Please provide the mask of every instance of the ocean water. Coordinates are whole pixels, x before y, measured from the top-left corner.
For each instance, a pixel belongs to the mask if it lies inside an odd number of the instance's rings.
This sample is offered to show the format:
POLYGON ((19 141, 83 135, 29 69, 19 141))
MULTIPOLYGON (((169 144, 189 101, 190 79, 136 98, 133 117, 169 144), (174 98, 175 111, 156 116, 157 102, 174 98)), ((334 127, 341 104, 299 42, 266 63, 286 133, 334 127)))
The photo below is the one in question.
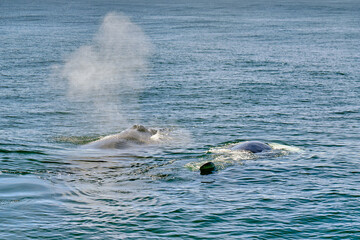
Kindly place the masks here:
POLYGON ((360 239, 360 96, 360 4, 358 0, 284 1, 175 1, 88 1, 0 0, 0 239, 360 239), (166 129, 169 134, 161 144, 121 150, 100 150, 84 149, 82 145, 103 136, 119 132, 136 124, 158 129, 166 129), (228 150, 229 146, 247 140, 265 141, 278 150, 277 154, 254 155, 235 153, 228 150), (215 162, 219 169, 215 174, 203 176, 198 173, 199 165, 209 161, 215 162))

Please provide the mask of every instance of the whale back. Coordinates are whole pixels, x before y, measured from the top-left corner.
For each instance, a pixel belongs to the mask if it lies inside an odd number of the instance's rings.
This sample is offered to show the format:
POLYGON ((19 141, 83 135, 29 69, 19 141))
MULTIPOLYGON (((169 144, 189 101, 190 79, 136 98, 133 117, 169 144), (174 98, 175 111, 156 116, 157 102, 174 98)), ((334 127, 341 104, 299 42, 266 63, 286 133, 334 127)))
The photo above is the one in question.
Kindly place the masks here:
POLYGON ((231 150, 240 151, 248 151, 253 153, 257 153, 265 151, 270 151, 272 150, 270 146, 266 144, 259 141, 249 141, 242 143, 234 146, 234 147, 231 148, 231 150))
POLYGON ((141 125, 135 125, 130 128, 123 131, 117 134, 107 136, 84 146, 91 148, 114 149, 121 149, 128 148, 137 145, 150 144, 152 141, 151 137, 157 133, 157 130, 152 129, 148 129, 141 125))

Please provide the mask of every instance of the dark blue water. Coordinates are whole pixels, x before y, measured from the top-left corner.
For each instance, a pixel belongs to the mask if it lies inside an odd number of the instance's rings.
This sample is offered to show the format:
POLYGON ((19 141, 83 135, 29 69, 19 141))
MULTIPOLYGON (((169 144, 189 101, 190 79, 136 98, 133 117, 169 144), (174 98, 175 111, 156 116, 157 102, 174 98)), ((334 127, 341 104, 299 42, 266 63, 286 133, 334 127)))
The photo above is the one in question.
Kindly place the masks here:
POLYGON ((158 1, 19 1, 1 0, 0 6, 0 239, 355 239, 360 238, 360 142, 360 4, 357 0, 289 1, 178 1, 174 3, 158 1), (134 124, 142 124, 149 127, 170 129, 172 137, 160 145, 122 151, 95 151, 83 149, 81 145, 105 135, 120 132, 134 124), (245 156, 228 152, 227 146, 246 140, 265 141, 281 149, 281 154, 256 156, 245 156), (198 169, 201 163, 213 160, 221 169, 213 175, 200 176, 198 169))

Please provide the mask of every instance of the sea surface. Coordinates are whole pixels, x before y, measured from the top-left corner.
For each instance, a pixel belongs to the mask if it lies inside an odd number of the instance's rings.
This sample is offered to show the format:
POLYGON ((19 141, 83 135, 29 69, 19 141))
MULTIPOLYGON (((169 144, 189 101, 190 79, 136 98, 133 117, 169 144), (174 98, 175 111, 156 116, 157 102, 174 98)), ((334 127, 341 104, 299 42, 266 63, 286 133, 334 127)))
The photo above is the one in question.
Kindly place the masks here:
POLYGON ((359 0, 239 1, 210 0, 204 1, 84 0, 66 1, 48 0, 0 0, 0 239, 249 239, 360 239, 360 4, 359 0), (120 132, 135 124, 157 129, 166 129, 167 134, 160 143, 125 149, 85 149, 83 145, 107 135, 120 132), (230 146, 249 140, 264 141, 277 150, 276 154, 240 154, 229 150, 230 146), (212 160, 219 170, 209 175, 199 175, 199 165, 212 160))

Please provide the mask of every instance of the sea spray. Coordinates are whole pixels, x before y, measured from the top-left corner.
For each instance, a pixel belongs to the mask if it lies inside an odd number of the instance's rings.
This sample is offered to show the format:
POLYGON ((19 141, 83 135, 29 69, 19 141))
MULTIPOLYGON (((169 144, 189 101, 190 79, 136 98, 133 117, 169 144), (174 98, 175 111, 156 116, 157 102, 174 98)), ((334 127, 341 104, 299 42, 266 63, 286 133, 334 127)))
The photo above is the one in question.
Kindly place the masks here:
POLYGON ((217 170, 225 169, 227 167, 236 164, 242 164, 244 161, 249 160, 265 159, 284 156, 288 155, 292 153, 298 153, 304 151, 297 147, 276 143, 271 142, 266 144, 271 146, 272 150, 268 152, 267 151, 260 153, 254 153, 246 151, 237 151, 231 150, 231 148, 243 142, 238 142, 236 143, 228 144, 221 146, 215 147, 210 149, 207 153, 211 154, 209 157, 200 161, 192 162, 186 164, 185 167, 193 171, 198 171, 202 165, 210 161, 215 164, 217 170))
POLYGON ((137 120, 139 112, 138 101, 138 94, 143 90, 143 76, 147 69, 147 59, 151 51, 151 45, 148 39, 139 26, 131 22, 129 18, 123 15, 115 13, 110 13, 105 16, 101 25, 90 44, 80 47, 69 56, 65 61, 64 65, 60 66, 59 76, 67 81, 67 95, 69 100, 90 103, 93 107, 91 112, 85 114, 93 114, 92 118, 99 118, 95 120, 107 127, 125 125, 129 119, 137 120))

